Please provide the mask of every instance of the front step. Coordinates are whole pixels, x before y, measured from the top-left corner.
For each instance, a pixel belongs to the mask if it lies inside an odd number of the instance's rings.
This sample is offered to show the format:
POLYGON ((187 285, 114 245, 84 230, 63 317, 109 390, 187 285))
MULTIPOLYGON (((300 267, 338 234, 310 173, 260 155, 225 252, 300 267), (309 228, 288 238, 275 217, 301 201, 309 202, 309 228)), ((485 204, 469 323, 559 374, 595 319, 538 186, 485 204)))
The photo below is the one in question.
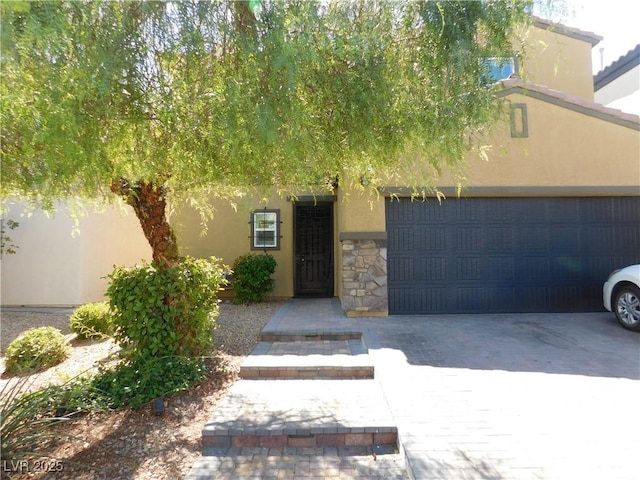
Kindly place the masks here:
POLYGON ((269 382, 254 380, 240 380, 233 385, 204 428, 202 440, 204 447, 261 447, 268 448, 291 447, 335 447, 397 445, 397 430, 378 383, 374 380, 273 380, 269 382))
POLYGON ((374 378, 374 367, 360 333, 348 333, 344 334, 280 334, 276 336, 271 334, 258 344, 252 353, 244 361, 240 369, 240 377, 246 379, 367 379, 374 378))
POLYGON ((287 342, 310 341, 316 342, 319 341, 323 341, 362 340, 362 332, 338 332, 327 332, 323 331, 309 330, 310 331, 287 332, 273 332, 263 331, 260 336, 260 342, 287 342))

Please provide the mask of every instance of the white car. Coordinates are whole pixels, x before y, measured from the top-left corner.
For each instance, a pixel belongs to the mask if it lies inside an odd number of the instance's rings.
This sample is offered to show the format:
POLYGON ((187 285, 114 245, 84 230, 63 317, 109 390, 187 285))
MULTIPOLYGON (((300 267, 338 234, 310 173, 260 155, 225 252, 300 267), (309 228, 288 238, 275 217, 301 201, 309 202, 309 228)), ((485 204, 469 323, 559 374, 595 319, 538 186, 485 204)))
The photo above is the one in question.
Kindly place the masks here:
POLYGON ((615 313, 617 319, 622 326, 627 329, 640 332, 640 264, 638 265, 632 265, 616 271, 612 272, 603 287, 603 302, 604 306, 607 310, 615 313))

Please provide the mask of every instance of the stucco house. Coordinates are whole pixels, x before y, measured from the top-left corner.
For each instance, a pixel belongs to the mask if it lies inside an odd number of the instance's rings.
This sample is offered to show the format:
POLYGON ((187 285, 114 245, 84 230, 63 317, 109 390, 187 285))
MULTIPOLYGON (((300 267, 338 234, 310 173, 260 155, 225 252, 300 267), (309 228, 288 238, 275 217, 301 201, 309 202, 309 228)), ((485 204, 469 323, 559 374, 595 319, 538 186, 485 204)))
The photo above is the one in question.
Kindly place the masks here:
MULTIPOLYGON (((245 252, 270 252, 278 262, 274 295, 282 298, 315 296, 338 297, 347 315, 593 311, 601 309, 601 286, 612 269, 640 261, 640 117, 595 104, 590 50, 602 39, 597 35, 536 19, 530 29, 525 55, 518 55, 523 46, 515 44, 511 70, 503 71, 499 96, 509 101, 508 115, 487 140, 493 147, 488 160, 471 156, 467 159, 465 183, 461 192, 448 171, 434 182, 447 199, 411 200, 411 189, 399 182, 363 192, 338 185, 332 195, 316 195, 311 191, 301 191, 293 198, 248 194, 235 209, 226 203, 216 203, 216 214, 205 236, 201 235, 199 215, 185 208, 172 218, 184 253, 197 257, 220 256, 228 265, 245 252)), ((3 258, 3 304, 44 303, 32 292, 17 299, 5 289, 15 274, 24 279, 30 270, 14 256, 3 258)), ((133 253, 148 256, 141 233, 131 229, 133 253)), ((76 295, 71 303, 94 300, 95 287, 89 295, 76 295)), ((91 274, 98 276, 99 268, 83 270, 83 281, 91 274)), ((98 246, 84 247, 95 255, 98 246)))
POLYGON ((338 296, 349 315, 451 313, 588 311, 601 309, 601 285, 611 270, 640 260, 640 118, 595 103, 590 50, 602 39, 596 35, 537 19, 531 29, 526 56, 514 63, 515 71, 503 81, 499 95, 510 102, 510 116, 488 141, 494 146, 489 162, 479 158, 468 158, 465 187, 458 199, 454 183, 444 174, 437 184, 447 196, 446 200, 411 201, 406 184, 387 185, 374 196, 337 188, 334 195, 313 196, 301 191, 295 201, 273 197, 265 203, 248 199, 238 213, 220 204, 208 236, 200 237, 194 226, 198 218, 185 212, 180 217, 179 231, 189 253, 196 256, 219 255, 229 261, 248 250, 268 251, 277 258, 276 296, 338 296))

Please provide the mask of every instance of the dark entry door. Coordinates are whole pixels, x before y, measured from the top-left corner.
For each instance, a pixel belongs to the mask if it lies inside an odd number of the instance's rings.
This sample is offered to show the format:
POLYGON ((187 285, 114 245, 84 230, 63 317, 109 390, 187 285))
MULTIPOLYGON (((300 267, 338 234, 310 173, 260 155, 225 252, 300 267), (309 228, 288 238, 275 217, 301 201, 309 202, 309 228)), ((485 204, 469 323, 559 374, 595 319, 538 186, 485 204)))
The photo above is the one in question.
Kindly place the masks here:
POLYGON ((294 294, 298 297, 332 297, 334 292, 333 257, 333 203, 323 203, 311 204, 301 203, 295 205, 295 265, 294 294))

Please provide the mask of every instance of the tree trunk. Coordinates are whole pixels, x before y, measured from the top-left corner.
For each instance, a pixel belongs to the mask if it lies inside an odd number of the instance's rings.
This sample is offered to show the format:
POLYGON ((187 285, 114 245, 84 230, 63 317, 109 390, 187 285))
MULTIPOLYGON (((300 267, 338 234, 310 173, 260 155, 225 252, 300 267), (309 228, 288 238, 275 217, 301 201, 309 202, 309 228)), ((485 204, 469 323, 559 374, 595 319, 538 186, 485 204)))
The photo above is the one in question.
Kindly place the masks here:
POLYGON ((179 257, 178 245, 173 230, 166 217, 166 187, 162 185, 157 185, 152 182, 139 181, 132 184, 127 180, 122 178, 112 183, 111 188, 112 192, 122 197, 128 205, 132 206, 139 221, 145 236, 152 249, 153 261, 166 267, 174 266, 178 263, 179 257))

